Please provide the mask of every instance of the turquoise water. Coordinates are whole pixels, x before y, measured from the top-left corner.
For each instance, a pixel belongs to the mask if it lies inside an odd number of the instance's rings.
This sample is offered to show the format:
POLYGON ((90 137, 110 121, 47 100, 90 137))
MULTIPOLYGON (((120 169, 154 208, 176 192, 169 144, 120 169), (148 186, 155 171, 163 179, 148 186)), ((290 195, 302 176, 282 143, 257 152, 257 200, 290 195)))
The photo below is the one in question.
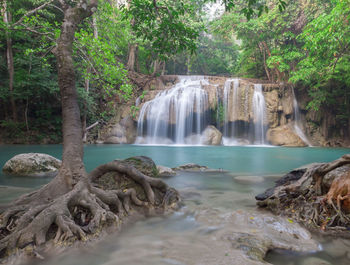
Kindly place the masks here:
MULTIPOLYGON (((49 258, 42 262, 34 264, 51 265, 99 265, 178 264, 227 264, 222 263, 202 261, 201 257, 207 252, 212 256, 220 258, 221 243, 211 239, 211 233, 203 234, 203 230, 211 232, 212 226, 207 227, 196 219, 197 214, 206 211, 217 211, 221 213, 231 213, 237 211, 256 211, 254 196, 272 186, 274 181, 282 174, 302 165, 315 162, 327 162, 338 158, 346 153, 350 153, 350 149, 340 148, 290 148, 274 147, 184 146, 150 146, 128 145, 86 145, 85 150, 85 163, 88 171, 103 163, 116 159, 123 159, 131 156, 142 155, 149 156, 158 164, 170 167, 174 167, 187 163, 195 163, 213 168, 228 170, 213 173, 197 172, 182 172, 171 178, 165 179, 168 184, 179 190, 183 197, 186 206, 178 212, 163 218, 153 218, 141 221, 126 228, 120 234, 112 235, 93 247, 86 247, 49 258), (238 176, 253 176, 262 176, 263 181, 245 183, 234 178, 238 176)), ((308 264, 308 258, 317 257, 334 264, 344 265, 350 263, 350 258, 348 248, 350 241, 330 240, 322 237, 316 240, 323 246, 324 251, 301 256, 297 253, 270 253, 267 260, 273 264, 288 265, 303 265, 308 264), (333 246, 337 246, 337 252, 341 251, 340 255, 334 256, 333 246)), ((50 178, 34 178, 12 177, 5 176, 0 174, 0 202, 8 201, 22 193, 48 182, 50 178), (19 188, 6 189, 1 185, 16 186, 19 188)), ((47 153, 60 159, 62 152, 62 147, 58 145, 25 146, 19 145, 12 146, 0 146, 0 168, 9 159, 15 155, 26 152, 36 152, 47 153)), ((232 261, 228 264, 242 264, 232 261)))
MULTIPOLYGON (((281 174, 299 166, 314 162, 327 162, 338 158, 344 154, 349 153, 350 149, 342 148, 295 148, 273 147, 213 146, 151 146, 129 145, 86 145, 84 160, 87 170, 90 171, 97 166, 115 159, 123 159, 131 156, 142 155, 151 157, 157 164, 172 167, 187 163, 195 163, 213 168, 220 168, 241 175, 272 175, 281 174)), ((61 145, 5 145, 0 147, 0 166, 1 168, 7 160, 17 154, 29 152, 39 152, 49 154, 57 158, 61 158, 62 150, 61 145)), ((0 175, 0 185, 10 185, 30 187, 46 183, 50 179, 38 179, 10 178, 0 175)))

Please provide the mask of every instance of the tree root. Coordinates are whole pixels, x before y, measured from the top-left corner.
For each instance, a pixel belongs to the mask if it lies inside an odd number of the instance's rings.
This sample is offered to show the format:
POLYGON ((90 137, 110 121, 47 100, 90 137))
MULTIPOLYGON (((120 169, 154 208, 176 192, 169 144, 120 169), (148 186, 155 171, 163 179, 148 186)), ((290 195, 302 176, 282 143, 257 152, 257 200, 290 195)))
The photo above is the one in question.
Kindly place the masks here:
POLYGON ((22 196, 23 199, 15 201, 15 205, 3 211, 0 217, 0 253, 3 258, 12 254, 14 250, 24 248, 28 245, 39 246, 51 240, 57 244, 61 242, 73 242, 77 240, 85 241, 92 236, 97 235, 102 228, 109 225, 115 224, 119 225, 121 220, 130 214, 133 208, 147 209, 158 208, 164 211, 167 207, 171 207, 179 201, 179 197, 177 191, 168 187, 162 180, 153 178, 146 175, 131 166, 120 161, 113 161, 113 162, 100 166, 90 173, 88 178, 83 179, 76 184, 72 190, 49 201, 45 200, 41 202, 33 199, 33 203, 30 202, 29 197, 36 198, 33 194, 22 196), (96 186, 93 181, 112 171, 124 175, 142 188, 146 195, 147 201, 139 200, 137 191, 133 188, 123 189, 116 189, 106 190, 96 186), (27 202, 24 204, 18 203, 23 201, 27 202))
POLYGON ((274 212, 278 214, 282 213, 302 222, 309 227, 316 227, 322 231, 331 230, 334 235, 338 229, 343 234, 350 225, 350 171, 343 173, 337 173, 331 184, 324 185, 324 176, 328 173, 344 165, 350 164, 350 153, 343 156, 339 159, 332 162, 319 165, 308 168, 299 180, 289 183, 283 184, 274 188, 272 195, 257 204, 260 206, 266 206, 274 212), (346 229, 340 229, 341 227, 346 229))

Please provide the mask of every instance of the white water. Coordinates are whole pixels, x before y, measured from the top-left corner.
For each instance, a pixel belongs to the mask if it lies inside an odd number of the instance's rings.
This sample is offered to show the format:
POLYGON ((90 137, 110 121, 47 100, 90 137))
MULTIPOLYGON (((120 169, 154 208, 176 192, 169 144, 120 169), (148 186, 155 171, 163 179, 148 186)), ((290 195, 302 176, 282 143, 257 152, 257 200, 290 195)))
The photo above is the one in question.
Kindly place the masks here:
POLYGON ((294 128, 295 132, 300 138, 303 142, 309 146, 312 146, 311 142, 309 141, 307 137, 303 131, 303 126, 301 121, 299 108, 298 103, 295 96, 294 87, 292 87, 293 102, 294 114, 294 128))
POLYGON ((200 144, 200 138, 199 136, 208 124, 208 118, 206 113, 209 109, 208 96, 207 92, 202 87, 202 85, 209 85, 208 80, 202 76, 180 76, 179 81, 173 88, 161 92, 152 100, 145 103, 141 109, 138 124, 138 137, 135 143, 148 144, 200 144))
POLYGON ((266 143, 265 136, 266 126, 265 128, 266 120, 266 106, 264 96, 262 92, 262 85, 260 84, 254 84, 254 91, 252 103, 253 108, 254 122, 254 127, 255 137, 254 144, 263 145, 266 143))
POLYGON ((237 117, 238 115, 239 101, 238 91, 239 83, 239 79, 228 79, 227 81, 226 79, 224 86, 223 101, 224 117, 224 121, 223 136, 225 137, 234 138, 230 141, 235 141, 234 139, 235 127, 234 122, 230 124, 229 119, 230 115, 233 117, 237 117), (232 84, 233 82, 233 97, 231 101, 230 100, 231 90, 232 84), (228 103, 231 102, 231 104, 228 103))

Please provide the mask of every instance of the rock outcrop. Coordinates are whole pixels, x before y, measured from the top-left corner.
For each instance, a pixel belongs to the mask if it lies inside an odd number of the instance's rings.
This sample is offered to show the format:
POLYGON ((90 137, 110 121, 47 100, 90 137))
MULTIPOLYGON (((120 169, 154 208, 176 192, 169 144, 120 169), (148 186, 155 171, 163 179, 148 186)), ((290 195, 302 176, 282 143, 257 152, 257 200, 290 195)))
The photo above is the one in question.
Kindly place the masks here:
POLYGON ((290 124, 286 125, 284 125, 273 128, 270 128, 267 132, 267 139, 272 145, 281 146, 306 146, 306 145, 302 140, 294 131, 290 124))
POLYGON ((4 174, 13 176, 36 177, 52 177, 56 176, 61 165, 61 161, 51 156, 46 154, 36 153, 26 153, 24 154, 20 154, 15 156, 6 162, 2 169, 4 174))
POLYGON ((205 145, 221 145, 222 141, 222 134, 218 129, 211 125, 210 125, 202 132, 201 143, 205 145))
MULTIPOLYGON (((262 84, 262 90, 266 105, 266 116, 264 120, 264 126, 270 129, 267 133, 267 138, 271 144, 282 146, 306 146, 292 128, 295 117, 293 101, 294 97, 292 86, 284 83, 268 83, 262 80, 240 78, 237 85, 232 81, 229 90, 226 115, 223 111, 223 96, 228 77, 207 76, 201 82, 201 88, 207 93, 207 105, 201 111, 205 112, 205 116, 210 117, 210 121, 204 127, 208 124, 214 126, 224 133, 223 128, 234 128, 235 140, 244 139, 251 144, 255 141, 247 134, 251 134, 254 128, 253 98, 254 92, 254 84, 262 84)), ((140 111, 136 111, 132 106, 134 105, 141 110, 145 103, 153 99, 161 92, 174 86, 179 80, 179 76, 169 75, 152 78, 134 73, 132 79, 138 88, 135 92, 135 98, 128 103, 116 103, 116 116, 100 131, 98 141, 104 143, 134 143, 137 134, 136 129, 140 111), (126 119, 127 125, 122 121, 126 119)), ((296 88, 295 95, 300 102, 300 119, 298 123, 303 128, 304 134, 311 135, 313 145, 332 146, 344 146, 347 132, 335 128, 335 118, 321 110, 319 113, 306 108, 308 97, 296 88)), ((173 131, 177 125, 175 116, 172 114, 160 113, 157 118, 169 124, 169 130, 173 131)), ((188 138, 185 142, 193 143, 199 142, 198 131, 184 136, 188 138)), ((166 136, 169 140, 174 141, 171 137, 166 136)), ((190 114, 185 112, 185 116, 190 114)))

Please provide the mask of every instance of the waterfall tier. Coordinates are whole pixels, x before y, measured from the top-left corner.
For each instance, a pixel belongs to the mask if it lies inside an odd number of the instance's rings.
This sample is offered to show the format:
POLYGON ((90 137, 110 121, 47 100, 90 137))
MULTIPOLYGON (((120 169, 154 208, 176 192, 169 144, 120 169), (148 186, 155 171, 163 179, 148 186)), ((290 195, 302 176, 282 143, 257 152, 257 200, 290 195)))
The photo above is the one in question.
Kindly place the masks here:
POLYGON ((177 84, 173 88, 161 92, 152 100, 145 103, 142 108, 138 120, 138 137, 135 143, 158 144, 201 144, 200 135, 209 123, 209 111, 208 94, 201 86, 209 84, 205 77, 197 76, 181 76, 177 84))
POLYGON ((248 145, 264 145, 271 143, 278 145, 296 145, 301 146, 307 139, 305 135, 301 135, 297 130, 301 128, 300 117, 296 100, 289 87, 282 87, 277 84, 255 84, 245 79, 229 79, 221 77, 188 76, 164 76, 163 80, 175 80, 149 90, 145 97, 137 102, 141 109, 138 118, 136 144, 185 144, 196 145, 201 144, 248 145))

